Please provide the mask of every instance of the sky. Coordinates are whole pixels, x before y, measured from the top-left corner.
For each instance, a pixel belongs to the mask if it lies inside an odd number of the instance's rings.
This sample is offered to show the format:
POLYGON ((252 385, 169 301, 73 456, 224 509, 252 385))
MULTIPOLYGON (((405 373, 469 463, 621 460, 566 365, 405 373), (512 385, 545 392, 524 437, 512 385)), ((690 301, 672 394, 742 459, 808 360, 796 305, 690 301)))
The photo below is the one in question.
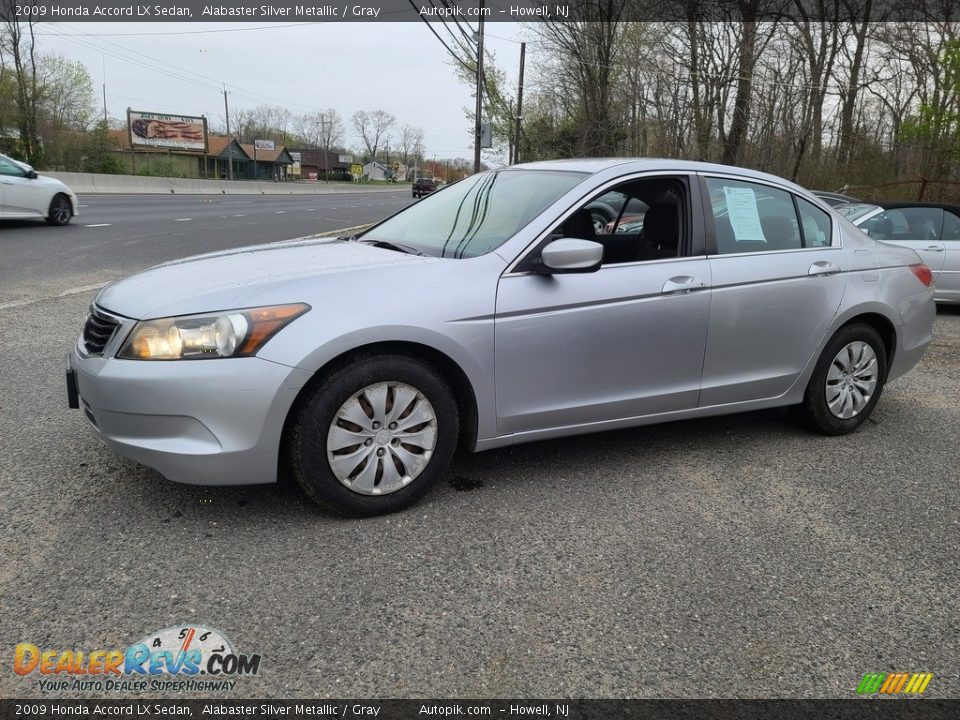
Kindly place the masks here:
MULTIPOLYGON (((230 111, 263 104, 280 105, 296 113, 333 107, 339 111, 346 128, 346 144, 357 149, 362 145, 349 120, 354 111, 383 109, 396 116, 398 125, 407 124, 424 129, 427 158, 473 158, 471 128, 463 108, 473 108, 472 88, 458 80, 446 50, 423 22, 281 23, 77 23, 60 22, 38 26, 39 48, 84 63, 94 82, 99 107, 102 103, 102 86, 105 82, 108 113, 125 119, 127 107, 141 111, 206 116, 214 127, 224 124, 223 83, 228 85, 230 111), (182 78, 162 74, 164 67, 182 78)), ((517 23, 487 23, 484 42, 498 65, 516 84, 521 39, 530 33, 517 23)), ((528 46, 526 65, 529 74, 534 50, 528 46)), ((497 162, 496 147, 484 160, 497 162)), ((436 28, 442 37, 448 39, 442 28, 436 28)))

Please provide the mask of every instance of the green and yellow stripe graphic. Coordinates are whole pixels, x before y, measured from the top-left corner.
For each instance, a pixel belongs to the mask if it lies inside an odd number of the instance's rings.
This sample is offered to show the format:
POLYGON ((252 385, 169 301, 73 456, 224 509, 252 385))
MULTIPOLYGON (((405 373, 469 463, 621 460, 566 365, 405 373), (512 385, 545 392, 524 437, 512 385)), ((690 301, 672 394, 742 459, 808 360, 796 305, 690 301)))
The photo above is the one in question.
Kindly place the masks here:
POLYGON ((916 695, 923 694, 933 677, 933 673, 904 673, 866 673, 856 689, 857 694, 871 694, 875 693, 893 695, 902 693, 916 695))

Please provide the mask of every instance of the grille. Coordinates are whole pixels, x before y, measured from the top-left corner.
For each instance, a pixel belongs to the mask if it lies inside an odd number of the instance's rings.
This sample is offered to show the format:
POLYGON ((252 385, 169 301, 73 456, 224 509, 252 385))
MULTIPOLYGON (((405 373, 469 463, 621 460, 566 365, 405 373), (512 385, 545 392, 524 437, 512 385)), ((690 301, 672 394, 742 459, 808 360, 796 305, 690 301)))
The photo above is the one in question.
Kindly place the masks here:
POLYGON ((87 317, 83 330, 83 343, 88 353, 97 355, 102 354, 106 345, 119 325, 118 321, 100 314, 93 307, 87 317))

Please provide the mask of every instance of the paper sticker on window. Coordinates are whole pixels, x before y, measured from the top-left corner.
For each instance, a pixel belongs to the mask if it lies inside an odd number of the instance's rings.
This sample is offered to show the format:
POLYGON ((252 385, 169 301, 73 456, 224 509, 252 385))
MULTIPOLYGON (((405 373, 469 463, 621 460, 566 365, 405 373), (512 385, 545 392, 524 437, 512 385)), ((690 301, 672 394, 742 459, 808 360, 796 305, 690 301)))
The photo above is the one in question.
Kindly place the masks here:
POLYGON ((758 214, 756 197, 754 192, 751 188, 724 187, 728 217, 733 230, 736 241, 753 241, 766 242, 758 214))

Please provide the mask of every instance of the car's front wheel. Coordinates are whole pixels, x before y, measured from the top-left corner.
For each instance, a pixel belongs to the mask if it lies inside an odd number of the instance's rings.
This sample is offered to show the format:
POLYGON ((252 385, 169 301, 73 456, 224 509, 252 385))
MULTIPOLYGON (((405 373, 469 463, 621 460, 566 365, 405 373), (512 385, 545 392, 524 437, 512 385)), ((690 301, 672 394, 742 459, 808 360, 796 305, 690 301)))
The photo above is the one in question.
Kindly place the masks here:
POLYGON ((817 364, 807 387, 803 404, 800 409, 804 420, 814 429, 829 435, 839 435, 852 432, 868 418, 878 401, 886 379, 887 359, 885 347, 879 333, 870 325, 855 323, 841 328, 827 344, 817 364))
POLYGON ((55 226, 63 226, 68 224, 72 217, 72 208, 69 200, 64 194, 57 194, 51 201, 46 220, 48 224, 55 226))
POLYGON ((339 513, 352 516, 370 516, 398 511, 418 501, 446 469, 457 445, 459 418, 452 391, 439 373, 428 364, 410 357, 377 356, 362 359, 343 367, 309 390, 295 409, 288 431, 287 454, 295 477, 309 498, 339 513))

